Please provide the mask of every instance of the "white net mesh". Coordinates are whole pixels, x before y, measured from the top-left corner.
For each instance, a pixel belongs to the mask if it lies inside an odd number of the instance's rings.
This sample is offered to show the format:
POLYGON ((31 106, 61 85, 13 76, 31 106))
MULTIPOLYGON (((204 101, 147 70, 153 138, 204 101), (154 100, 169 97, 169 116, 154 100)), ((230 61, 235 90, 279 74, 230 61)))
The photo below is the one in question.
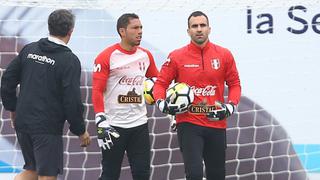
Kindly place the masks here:
MULTIPOLYGON (((93 142, 89 147, 84 149, 80 148, 78 138, 72 135, 66 126, 64 132, 64 155, 65 171, 63 177, 58 178, 71 180, 76 179, 96 179, 99 175, 101 170, 100 165, 101 156, 96 142, 94 117, 91 100, 91 73, 90 68, 94 58, 101 49, 119 40, 115 31, 115 19, 107 11, 116 9, 124 12, 155 11, 159 10, 170 11, 182 10, 187 12, 200 9, 207 11, 222 7, 228 9, 244 9, 248 6, 263 8, 279 7, 302 3, 306 5, 320 4, 318 0, 292 1, 273 0, 267 1, 254 0, 240 1, 225 0, 221 1, 198 1, 180 0, 152 1, 148 0, 132 1, 105 1, 99 0, 76 1, 48 0, 38 1, 28 0, 20 1, 8 0, 1 3, 0 10, 0 76, 8 64, 26 43, 37 40, 47 34, 46 21, 48 15, 52 9, 60 7, 75 9, 78 30, 74 34, 71 46, 73 50, 83 62, 84 69, 82 74, 81 83, 82 96, 85 107, 85 116, 88 130, 93 137, 93 142)), ((271 180, 283 179, 300 180, 308 178, 292 146, 290 138, 280 124, 264 109, 248 98, 243 96, 237 112, 229 121, 227 133, 228 140, 226 174, 228 180, 244 179, 271 180)), ((160 113, 152 106, 148 106, 148 111, 151 145, 152 143, 152 175, 151 179, 155 180, 172 179, 184 179, 183 161, 178 146, 176 134, 170 131, 168 118, 160 113)), ((0 138, 0 159, 6 165, 0 166, 0 170, 10 172, 16 172, 22 169, 23 161, 14 132, 10 125, 9 113, 1 105, 0 138)), ((127 159, 124 159, 121 175, 122 180, 131 179, 130 170, 127 159)), ((149 48, 157 59, 165 59, 165 55, 151 45, 149 48)))

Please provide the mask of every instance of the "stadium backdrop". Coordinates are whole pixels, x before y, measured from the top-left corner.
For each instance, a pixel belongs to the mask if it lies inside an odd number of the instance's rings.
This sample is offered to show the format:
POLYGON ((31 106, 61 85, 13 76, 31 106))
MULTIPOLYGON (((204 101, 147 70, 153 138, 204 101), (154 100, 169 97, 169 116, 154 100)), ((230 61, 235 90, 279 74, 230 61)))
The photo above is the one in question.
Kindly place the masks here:
MULTIPOLYGON (((236 115, 229 120, 228 138, 227 179, 256 179, 260 177, 269 178, 302 179, 306 178, 305 170, 311 178, 320 176, 320 145, 318 129, 320 124, 316 106, 320 99, 319 93, 320 87, 318 80, 319 52, 318 43, 320 39, 320 4, 310 5, 301 3, 278 6, 267 5, 263 7, 247 6, 229 8, 216 6, 212 11, 207 7, 202 10, 208 14, 212 31, 210 38, 213 42, 229 48, 233 52, 239 71, 243 89, 242 101, 236 115)), ((90 92, 92 64, 97 53, 107 46, 119 40, 115 27, 117 17, 127 11, 131 12, 128 5, 127 9, 113 8, 109 10, 76 8, 73 10, 77 17, 76 28, 70 44, 71 49, 80 57, 83 67, 82 83, 83 101, 86 107, 85 115, 89 130, 94 134, 93 116, 90 92)), ((170 51, 184 45, 190 41, 186 33, 187 23, 187 17, 193 9, 174 9, 174 5, 166 4, 167 7, 154 12, 152 8, 137 8, 133 10, 141 17, 143 25, 143 39, 142 46, 151 50, 155 57, 157 66, 159 69, 170 51)), ((0 8, 0 58, 1 76, 7 64, 19 51, 23 45, 47 35, 46 17, 54 8, 48 7, 2 6, 0 8)), ((178 179, 183 177, 182 163, 174 133, 170 132, 168 119, 150 105, 149 110, 151 137, 153 146, 152 169, 152 179, 178 179)), ((65 129, 65 161, 66 165, 64 179, 86 179, 91 176, 99 174, 99 152, 95 143, 83 151, 78 147, 77 140, 65 129)), ((22 159, 13 131, 9 127, 10 123, 8 114, 1 105, 0 144, 0 174, 15 173, 21 171, 22 159)), ((122 177, 124 179, 131 174, 125 159, 122 177)))

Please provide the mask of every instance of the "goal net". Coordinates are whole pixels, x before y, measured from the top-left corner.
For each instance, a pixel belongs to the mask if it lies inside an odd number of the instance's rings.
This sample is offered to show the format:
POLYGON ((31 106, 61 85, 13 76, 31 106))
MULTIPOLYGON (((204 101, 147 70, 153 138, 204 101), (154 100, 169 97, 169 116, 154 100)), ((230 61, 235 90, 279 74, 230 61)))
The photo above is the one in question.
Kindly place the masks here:
MULTIPOLYGON (((80 179, 84 180, 97 179, 101 172, 100 162, 101 154, 96 142, 94 115, 91 99, 91 66, 96 55, 105 47, 119 41, 115 27, 116 19, 120 12, 147 12, 162 11, 166 12, 181 11, 187 14, 194 10, 213 11, 217 9, 224 9, 228 11, 234 9, 245 9, 249 6, 263 9, 295 5, 299 4, 310 5, 319 4, 318 0, 271 0, 267 1, 255 0, 238 1, 228 0, 219 0, 215 1, 205 0, 201 1, 179 0, 143 0, 133 1, 125 0, 121 1, 87 0, 44 0, 40 1, 30 0, 8 0, 1 1, 0 12, 0 77, 10 62, 18 53, 24 45, 47 35, 47 17, 52 10, 58 8, 70 8, 76 15, 76 28, 69 46, 82 62, 83 68, 81 79, 81 88, 83 101, 85 108, 85 119, 87 128, 92 137, 92 144, 86 148, 80 148, 78 138, 70 133, 66 125, 64 132, 64 175, 58 178, 69 180, 80 179)), ((245 179, 268 180, 288 179, 293 180, 301 180, 308 179, 306 171, 297 154, 287 133, 283 127, 270 113, 247 96, 242 96, 237 112, 228 120, 227 139, 226 174, 226 179, 231 180, 245 179)), ((182 157, 179 150, 176 133, 171 131, 168 117, 159 112, 155 106, 148 106, 150 137, 152 147, 151 154, 151 180, 184 179, 184 170, 182 157)), ((9 112, 5 111, 1 102, 0 111, 0 172, 9 172, 13 173, 22 171, 23 159, 14 131, 10 126, 9 112)), ((154 55, 159 68, 167 54, 149 42, 144 42, 144 46, 151 50, 154 55)), ((125 180, 132 179, 128 162, 125 156, 120 179, 125 180)), ((158 36, 159 32, 155 32, 155 38, 163 38, 158 36)), ((162 17, 154 17, 155 21, 162 17)), ((181 21, 186 21, 184 16, 181 21)))

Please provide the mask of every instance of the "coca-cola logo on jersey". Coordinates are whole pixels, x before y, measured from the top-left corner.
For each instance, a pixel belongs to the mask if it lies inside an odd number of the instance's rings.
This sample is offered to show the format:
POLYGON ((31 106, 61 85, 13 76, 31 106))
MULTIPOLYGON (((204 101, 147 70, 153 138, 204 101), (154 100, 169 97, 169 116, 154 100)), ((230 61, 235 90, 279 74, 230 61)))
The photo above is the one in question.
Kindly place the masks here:
POLYGON ((141 75, 133 77, 124 76, 120 79, 119 84, 122 85, 141 85, 143 84, 144 76, 139 76, 141 75))
POLYGON ((196 96, 214 96, 215 94, 215 92, 216 86, 208 85, 209 86, 199 88, 194 86, 191 87, 193 91, 196 96))

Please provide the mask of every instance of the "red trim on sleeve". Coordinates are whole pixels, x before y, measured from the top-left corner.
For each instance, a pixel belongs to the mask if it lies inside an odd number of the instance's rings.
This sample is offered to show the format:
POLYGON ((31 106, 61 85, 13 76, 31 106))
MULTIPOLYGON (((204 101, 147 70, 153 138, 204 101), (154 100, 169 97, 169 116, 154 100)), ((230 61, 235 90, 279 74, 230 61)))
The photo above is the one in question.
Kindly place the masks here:
POLYGON ((104 112, 105 107, 104 106, 104 97, 103 95, 106 90, 107 81, 109 76, 110 68, 110 56, 112 52, 116 49, 116 45, 113 45, 100 53, 95 60, 93 72, 92 91, 92 100, 93 106, 95 113, 104 112))
POLYGON ((150 78, 153 77, 157 77, 159 72, 155 64, 155 63, 154 59, 152 55, 148 50, 141 48, 144 52, 146 52, 149 58, 150 65, 149 66, 146 73, 146 77, 150 78))
POLYGON ((104 98, 103 94, 105 90, 104 91, 103 87, 106 87, 106 81, 99 79, 93 79, 94 84, 92 88, 92 100, 94 111, 95 113, 104 112, 104 98))

